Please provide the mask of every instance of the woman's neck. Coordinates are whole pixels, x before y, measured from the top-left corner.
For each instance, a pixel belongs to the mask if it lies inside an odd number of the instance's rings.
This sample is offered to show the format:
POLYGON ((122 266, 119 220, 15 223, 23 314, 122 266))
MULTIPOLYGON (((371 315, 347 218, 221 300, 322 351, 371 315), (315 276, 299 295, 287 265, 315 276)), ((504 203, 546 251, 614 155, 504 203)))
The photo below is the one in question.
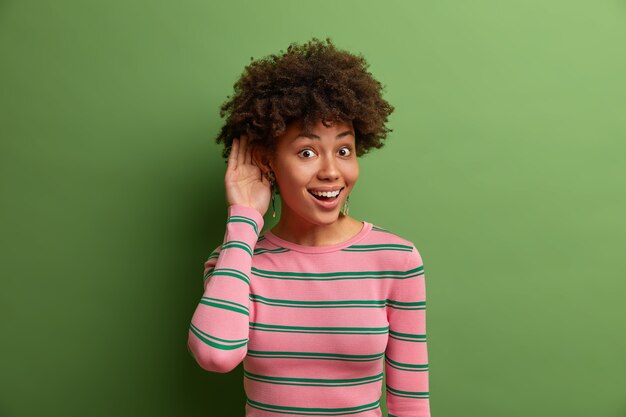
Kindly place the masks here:
POLYGON ((336 221, 330 224, 316 224, 305 221, 303 219, 285 215, 285 213, 281 213, 281 217, 279 221, 271 230, 273 234, 282 239, 296 244, 308 246, 324 246, 333 245, 347 240, 359 233, 364 223, 348 216, 340 215, 336 221))

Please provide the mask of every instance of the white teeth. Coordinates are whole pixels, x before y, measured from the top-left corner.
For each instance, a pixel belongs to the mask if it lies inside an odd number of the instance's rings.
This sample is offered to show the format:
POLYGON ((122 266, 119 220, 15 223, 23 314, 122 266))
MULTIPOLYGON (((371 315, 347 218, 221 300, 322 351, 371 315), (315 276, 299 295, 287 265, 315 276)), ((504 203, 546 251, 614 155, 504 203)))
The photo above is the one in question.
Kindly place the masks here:
POLYGON ((311 193, 319 196, 330 197, 335 197, 339 194, 340 190, 332 192, 321 192, 311 191, 311 193))

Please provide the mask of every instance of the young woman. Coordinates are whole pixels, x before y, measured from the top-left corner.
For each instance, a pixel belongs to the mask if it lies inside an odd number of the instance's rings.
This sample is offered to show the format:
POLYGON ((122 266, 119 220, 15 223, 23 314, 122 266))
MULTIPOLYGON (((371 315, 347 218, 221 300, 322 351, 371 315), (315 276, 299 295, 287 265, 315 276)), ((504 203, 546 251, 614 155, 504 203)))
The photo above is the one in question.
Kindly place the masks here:
POLYGON ((252 62, 235 85, 236 95, 223 105, 221 115, 229 115, 217 141, 226 145, 223 155, 228 158, 225 178, 228 212, 223 243, 212 252, 204 266, 204 292, 190 323, 187 348, 204 370, 227 373, 243 362, 246 417, 301 416, 382 416, 380 404, 383 377, 389 417, 430 417, 426 337, 425 278, 421 256, 412 242, 384 228, 348 215, 349 197, 359 177, 358 157, 380 146, 389 131, 384 125, 394 108, 381 97, 382 85, 369 74, 364 58, 337 49, 328 38, 325 43, 315 38, 303 45, 291 44, 286 53, 252 62), (274 217, 276 194, 280 195, 280 218, 274 229, 261 231, 271 201, 274 217))

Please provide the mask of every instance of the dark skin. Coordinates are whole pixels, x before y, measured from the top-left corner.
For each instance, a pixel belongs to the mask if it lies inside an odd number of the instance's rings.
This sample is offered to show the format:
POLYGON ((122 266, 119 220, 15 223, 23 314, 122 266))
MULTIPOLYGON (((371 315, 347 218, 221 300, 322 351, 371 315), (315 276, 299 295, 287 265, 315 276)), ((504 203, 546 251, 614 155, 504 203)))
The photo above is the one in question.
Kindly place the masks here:
POLYGON ((240 142, 244 156, 239 157, 239 143, 232 148, 237 158, 243 161, 238 170, 228 170, 227 193, 229 197, 229 204, 236 202, 254 207, 264 215, 267 210, 271 196, 271 187, 265 175, 271 170, 274 172, 281 196, 281 217, 278 224, 271 230, 276 236, 293 243, 310 246, 326 246, 346 241, 358 233, 363 228, 363 222, 340 213, 344 202, 354 186, 358 177, 358 163, 356 157, 354 132, 351 124, 339 123, 326 127, 319 123, 309 130, 310 134, 318 137, 302 137, 302 124, 295 122, 277 140, 276 152, 272 153, 262 146, 249 145, 247 137, 242 136, 240 142), (309 189, 322 187, 343 188, 334 207, 330 208, 321 207, 309 193, 309 189))
POLYGON ((258 165, 251 160, 251 148, 245 135, 241 137, 233 139, 233 143, 231 152, 229 156, 225 179, 226 198, 228 205, 242 205, 256 208, 263 216, 267 210, 271 195, 270 183, 264 175, 262 175, 258 165))

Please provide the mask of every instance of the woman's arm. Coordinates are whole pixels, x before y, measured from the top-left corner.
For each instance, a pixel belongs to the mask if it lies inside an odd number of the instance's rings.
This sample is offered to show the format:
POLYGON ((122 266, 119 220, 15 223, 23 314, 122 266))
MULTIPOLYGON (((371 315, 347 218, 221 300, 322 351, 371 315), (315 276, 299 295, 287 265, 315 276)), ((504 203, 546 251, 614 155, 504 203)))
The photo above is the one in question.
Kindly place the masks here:
POLYGON ((426 337, 426 303, 425 278, 422 259, 415 245, 403 270, 407 273, 394 283, 388 301, 387 310, 389 325, 389 336, 385 356, 386 400, 389 417, 430 417, 429 391, 428 380, 428 361, 426 337))
POLYGON ((256 208, 238 204, 228 206, 228 216, 224 241, 211 255, 205 263, 204 274, 204 292, 192 318, 188 334, 188 349, 201 367, 207 371, 223 373, 231 372, 246 356, 249 331, 249 290, 253 251, 264 223, 263 215, 256 208))

